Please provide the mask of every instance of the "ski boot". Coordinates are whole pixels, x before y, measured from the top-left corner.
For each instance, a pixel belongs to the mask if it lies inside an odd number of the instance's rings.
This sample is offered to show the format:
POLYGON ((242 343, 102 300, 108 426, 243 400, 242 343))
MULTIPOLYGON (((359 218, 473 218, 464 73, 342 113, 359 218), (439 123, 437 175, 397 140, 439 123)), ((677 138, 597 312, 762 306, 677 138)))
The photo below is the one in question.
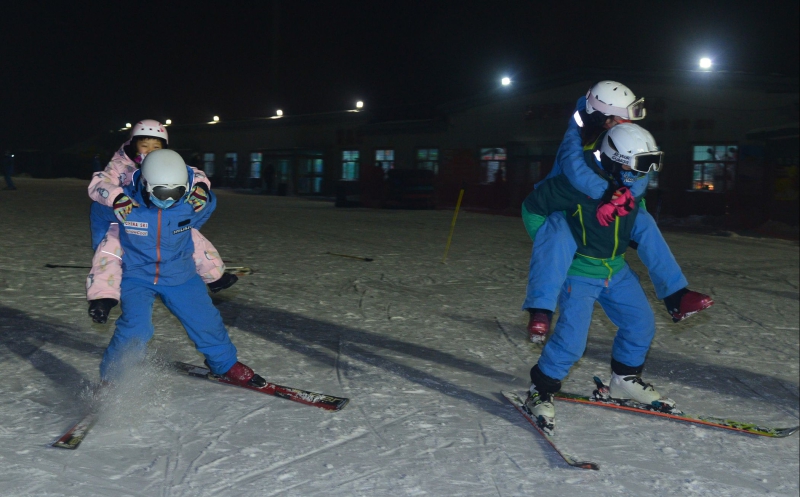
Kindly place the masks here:
POLYGON ((223 275, 217 280, 213 282, 206 284, 212 293, 216 293, 222 290, 226 289, 230 287, 238 281, 238 277, 234 274, 227 273, 223 273, 223 275))
POLYGON ((240 362, 236 362, 229 371, 222 375, 220 375, 231 383, 240 386, 260 388, 266 386, 267 382, 264 378, 258 375, 249 367, 240 362))
POLYGON ((552 394, 548 393, 541 393, 537 391, 535 386, 531 385, 529 395, 524 404, 525 407, 540 428, 549 435, 553 435, 555 427, 555 411, 552 394))
POLYGON ((528 309, 530 316, 527 328, 530 341, 534 343, 540 343, 544 341, 546 336, 549 331, 552 312, 544 309, 528 309))
POLYGON ((95 323, 103 324, 107 322, 109 316, 110 310, 118 304, 118 300, 110 298, 102 298, 89 301, 89 306, 88 313, 89 315, 95 323))
POLYGON ((673 322, 677 323, 699 312, 712 306, 714 302, 710 296, 684 288, 665 298, 664 302, 668 311, 672 317, 673 322))
MULTIPOLYGON (((612 372, 612 377, 606 392, 607 398, 618 400, 631 400, 642 405, 651 407, 658 411, 668 413, 679 412, 673 400, 664 397, 650 384, 644 382, 638 375, 618 375, 612 372)), ((598 389, 595 394, 596 397, 603 394, 602 389, 598 389)))

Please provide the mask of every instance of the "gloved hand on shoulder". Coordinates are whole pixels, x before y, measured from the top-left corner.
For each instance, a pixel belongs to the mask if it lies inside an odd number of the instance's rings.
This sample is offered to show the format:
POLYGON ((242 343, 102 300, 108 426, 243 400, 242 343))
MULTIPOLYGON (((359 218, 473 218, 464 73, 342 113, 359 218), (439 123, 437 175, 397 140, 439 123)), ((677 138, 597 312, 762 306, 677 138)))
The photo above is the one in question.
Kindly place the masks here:
POLYGON ((113 203, 113 207, 114 213, 118 220, 123 223, 134 207, 138 207, 138 204, 129 197, 123 193, 117 196, 113 203))
POLYGON ((192 189, 186 200, 193 208, 196 213, 203 209, 206 205, 208 201, 208 187, 203 183, 197 183, 192 189))
POLYGON ((627 187, 622 187, 614 192, 611 198, 608 202, 600 204, 597 209, 596 215, 599 223, 605 227, 609 226, 614 220, 615 216, 624 216, 631 212, 635 206, 635 200, 627 187))

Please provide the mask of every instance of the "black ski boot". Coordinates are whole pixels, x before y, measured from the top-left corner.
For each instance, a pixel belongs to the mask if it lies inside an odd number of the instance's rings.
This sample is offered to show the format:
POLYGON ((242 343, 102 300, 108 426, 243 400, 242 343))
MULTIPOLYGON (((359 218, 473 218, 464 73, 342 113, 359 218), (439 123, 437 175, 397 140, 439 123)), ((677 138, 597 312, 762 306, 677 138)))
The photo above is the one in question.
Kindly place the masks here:
POLYGON ((212 293, 216 293, 222 290, 226 289, 230 287, 238 281, 238 277, 234 274, 228 273, 223 273, 223 275, 217 280, 213 282, 207 284, 207 285, 212 293))
POLYGON ((103 324, 107 322, 109 316, 110 310, 118 304, 118 300, 109 298, 101 298, 103 299, 90 300, 89 305, 88 314, 95 323, 103 324))

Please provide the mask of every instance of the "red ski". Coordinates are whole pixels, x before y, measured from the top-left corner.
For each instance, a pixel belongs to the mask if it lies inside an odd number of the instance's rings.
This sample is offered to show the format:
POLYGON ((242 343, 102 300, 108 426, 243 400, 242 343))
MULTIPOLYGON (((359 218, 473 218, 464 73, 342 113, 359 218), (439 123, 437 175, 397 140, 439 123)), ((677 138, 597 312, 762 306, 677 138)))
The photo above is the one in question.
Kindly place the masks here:
MULTIPOLYGON (((286 399, 303 404, 321 408, 327 410, 338 411, 345 407, 349 401, 349 399, 279 385, 268 382, 265 386, 261 387, 247 386, 241 386, 243 388, 286 399)), ((230 382, 222 376, 215 375, 206 366, 199 366, 181 362, 174 362, 173 365, 177 371, 190 376, 202 378, 215 382, 235 386, 240 386, 230 382)))

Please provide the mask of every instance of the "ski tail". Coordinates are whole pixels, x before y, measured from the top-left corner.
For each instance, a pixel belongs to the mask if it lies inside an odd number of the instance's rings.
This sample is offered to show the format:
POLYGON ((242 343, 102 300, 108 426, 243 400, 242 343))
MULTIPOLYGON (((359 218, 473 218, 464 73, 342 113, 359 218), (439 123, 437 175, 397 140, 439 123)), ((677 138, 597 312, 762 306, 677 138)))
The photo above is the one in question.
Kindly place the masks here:
POLYGON ((561 450, 556 444, 552 435, 550 435, 543 430, 525 407, 524 402, 517 393, 507 392, 503 391, 502 394, 535 428, 538 433, 544 438, 561 458, 570 466, 584 469, 595 470, 599 470, 599 464, 589 461, 580 461, 573 456, 561 450))

